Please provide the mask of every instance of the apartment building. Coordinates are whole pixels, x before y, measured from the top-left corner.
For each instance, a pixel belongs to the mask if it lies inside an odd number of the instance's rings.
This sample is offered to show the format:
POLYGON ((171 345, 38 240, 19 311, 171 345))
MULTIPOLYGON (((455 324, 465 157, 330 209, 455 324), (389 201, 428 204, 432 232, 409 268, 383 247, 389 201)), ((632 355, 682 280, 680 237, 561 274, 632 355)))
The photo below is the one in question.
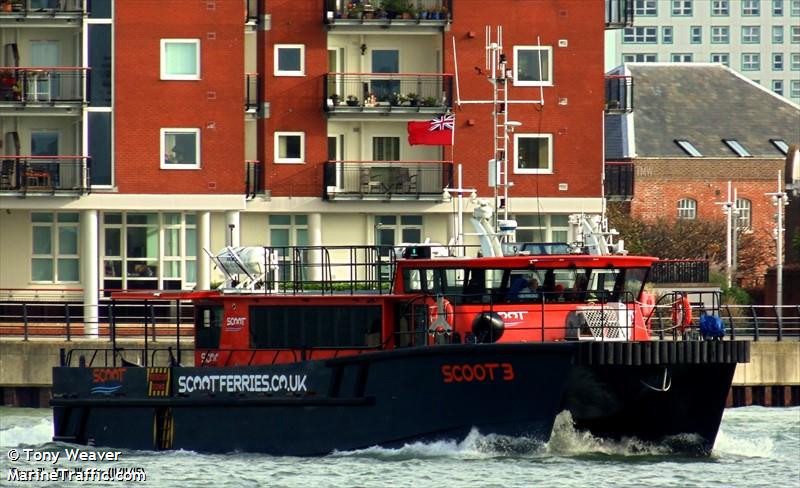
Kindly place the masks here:
POLYGON ((613 66, 628 62, 687 62, 720 63, 733 69, 782 96, 800 103, 800 0, 634 0, 635 25, 614 33, 613 66))
POLYGON ((568 241, 567 215, 577 212, 598 213, 602 210, 603 147, 604 75, 602 62, 604 30, 631 25, 626 2, 595 0, 493 1, 491 10, 480 0, 347 1, 231 0, 91 0, 0 0, 2 179, 0 183, 0 289, 75 289, 86 305, 84 316, 90 322, 97 297, 112 289, 207 289, 217 277, 203 251, 230 245, 349 245, 452 240, 456 228, 454 202, 457 168, 462 167, 464 193, 492 199, 498 186, 490 186, 490 159, 500 160, 500 180, 498 211, 518 221, 517 241, 568 241), (509 116, 498 138, 508 137, 503 151, 494 151, 492 88, 485 59, 487 25, 495 43, 501 25, 508 105, 498 109, 509 116), (454 115, 452 146, 408 144, 408 122, 431 120, 454 115))

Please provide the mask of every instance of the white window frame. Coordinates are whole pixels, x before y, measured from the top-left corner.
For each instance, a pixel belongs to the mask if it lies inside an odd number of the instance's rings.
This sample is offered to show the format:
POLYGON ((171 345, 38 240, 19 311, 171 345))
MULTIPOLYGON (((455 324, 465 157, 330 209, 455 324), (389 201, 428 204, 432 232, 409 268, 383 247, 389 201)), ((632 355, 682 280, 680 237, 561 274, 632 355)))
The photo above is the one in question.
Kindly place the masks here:
POLYGON ((674 41, 674 28, 671 26, 662 26, 662 44, 672 44, 674 41))
POLYGON ((514 157, 513 172, 516 174, 552 174, 554 171, 553 150, 553 138, 552 134, 536 133, 514 133, 514 157), (548 146, 548 167, 535 169, 533 168, 521 168, 518 166, 519 156, 519 140, 528 138, 533 139, 546 139, 548 146))
POLYGON ((693 15, 693 0, 672 0, 671 5, 671 12, 673 17, 676 17, 680 16, 684 17, 693 15))
POLYGON ((760 0, 742 0, 741 6, 742 10, 742 16, 760 16, 760 0))
POLYGON ((730 5, 729 0, 712 0, 711 5, 711 16, 730 16, 730 5))
POLYGON ((710 61, 713 63, 719 63, 725 66, 730 67, 730 57, 729 53, 712 53, 710 56, 710 61))
POLYGON ((82 272, 80 254, 82 237, 80 231, 80 216, 78 212, 31 212, 31 256, 30 283, 80 283, 82 272), (74 228, 77 237, 76 250, 76 254, 63 254, 60 250, 60 228, 74 228), (35 244, 33 240, 34 228, 46 228, 50 230, 50 254, 37 254, 34 252, 35 244), (77 280, 65 280, 59 277, 58 269, 59 261, 63 259, 77 260, 78 274, 77 280), (52 280, 33 280, 33 260, 51 260, 52 280), (42 214, 50 214, 50 222, 37 222, 33 221, 33 213, 42 214), (77 216, 77 221, 59 221, 59 214, 64 214, 77 216))
POLYGON ((657 16, 657 0, 635 0, 634 13, 635 17, 641 17, 650 16, 652 17, 657 16))
POLYGON ((729 26, 711 26, 711 33, 710 40, 712 44, 730 44, 730 31, 729 26))
POLYGON ((693 53, 671 53, 671 62, 676 63, 689 63, 693 62, 693 53))
POLYGON ((623 33, 623 43, 632 44, 657 44, 658 40, 658 26, 638 26, 636 27, 626 27, 623 33))
POLYGON ((772 53, 772 71, 783 71, 785 66, 785 59, 783 53, 772 53))
POLYGON ((760 44, 761 35, 760 26, 755 26, 749 25, 747 26, 742 26, 741 37, 741 42, 744 44, 760 44))
POLYGON ((519 45, 521 46, 514 46, 513 53, 514 58, 513 60, 515 69, 513 85, 517 86, 553 86, 553 67, 554 63, 552 46, 519 45), (545 80, 537 81, 522 80, 518 79, 518 72, 517 70, 520 65, 518 61, 518 53, 521 51, 545 51, 549 60, 547 68, 547 75, 545 80))
POLYGON ((800 44, 800 26, 790 26, 790 43, 793 44, 800 44))
POLYGON ((760 57, 760 53, 742 53, 741 62, 741 71, 760 71, 761 67, 760 57))
POLYGON ((305 132, 291 131, 274 132, 274 162, 280 164, 305 164, 305 132), (279 153, 280 149, 280 137, 289 137, 292 136, 300 136, 300 158, 282 158, 279 153))
POLYGON ((800 80, 790 80, 790 91, 789 96, 796 99, 800 98, 800 80))
POLYGON ((749 199, 737 198, 735 204, 735 209, 737 213, 736 220, 736 225, 739 231, 746 232, 751 230, 752 226, 752 203, 749 199))
POLYGON ((784 15, 784 0, 772 0, 772 16, 776 17, 780 17, 784 15))
POLYGON ((695 220, 697 217, 697 200, 690 198, 683 198, 678 201, 677 206, 677 218, 685 220, 695 220))
POLYGON ((772 91, 777 94, 783 96, 784 94, 784 80, 773 80, 772 83, 772 91))
POLYGON ((777 26, 772 26, 772 44, 783 44, 785 39, 784 26, 779 25, 777 26))
POLYGON ((628 53, 623 54, 622 63, 640 62, 657 62, 658 58, 656 53, 628 53))
POLYGON ((274 47, 274 76, 283 76, 287 77, 298 76, 305 76, 305 44, 276 44, 274 47), (300 70, 281 70, 279 67, 279 53, 281 49, 300 49, 300 70))
POLYGON ((201 145, 200 140, 201 134, 199 128, 160 128, 160 151, 159 156, 161 169, 180 170, 196 170, 201 168, 201 145), (195 147, 196 161, 193 163, 167 163, 166 158, 167 152, 172 150, 166 146, 166 135, 168 132, 172 133, 195 134, 195 147))
POLYGON ((800 16, 800 0, 790 0, 790 16, 796 17, 800 16))
POLYGON ((793 71, 800 71, 800 53, 790 53, 790 70, 793 71))
POLYGON ((201 58, 200 51, 201 47, 199 39, 168 38, 168 39, 160 39, 160 78, 163 80, 201 80, 201 63, 200 65, 201 58), (195 45, 195 60, 197 71, 195 74, 180 75, 167 73, 166 46, 171 43, 178 44, 191 44, 195 45))
POLYGON ((703 27, 701 26, 690 26, 690 42, 693 44, 701 44, 703 41, 703 33, 702 35, 703 27))

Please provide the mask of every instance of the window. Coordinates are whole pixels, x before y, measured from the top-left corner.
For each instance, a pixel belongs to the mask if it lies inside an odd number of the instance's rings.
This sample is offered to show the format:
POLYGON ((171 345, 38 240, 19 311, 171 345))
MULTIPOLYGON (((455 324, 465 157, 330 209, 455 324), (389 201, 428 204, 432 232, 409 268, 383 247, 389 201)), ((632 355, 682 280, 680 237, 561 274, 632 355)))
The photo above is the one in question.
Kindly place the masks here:
POLYGON ((779 17, 784 15, 784 0, 772 0, 772 15, 776 17, 779 17))
POLYGON ((743 231, 750 230, 752 221, 751 216, 752 206, 751 201, 747 199, 737 198, 735 204, 735 209, 738 214, 737 219, 737 226, 738 230, 743 231))
POLYGON ((657 43, 657 27, 653 26, 646 27, 629 27, 625 28, 623 36, 623 43, 657 43))
POLYGON ((673 27, 669 26, 663 26, 662 29, 662 43, 667 44, 671 44, 673 43, 674 35, 673 27))
MULTIPOLYGON (((290 246, 309 246, 308 221, 308 215, 302 214, 291 215, 287 214, 274 214, 269 216, 269 244, 278 254, 278 270, 281 280, 300 279, 308 279, 308 276, 295 276, 296 273, 307 273, 307 267, 303 267, 299 270, 293 269, 292 262, 293 258, 290 246)), ((303 263, 309 263, 308 251, 300 251, 304 254, 301 257, 303 263)))
POLYGON ((636 17, 647 16, 657 16, 657 0, 636 0, 634 6, 634 13, 636 17))
POLYGON ((729 0, 711 0, 711 12, 712 16, 729 16, 730 9, 729 0))
POLYGON ((723 139, 723 142, 733 151, 740 157, 750 157, 752 156, 737 140, 733 139, 723 139))
POLYGON ((791 43, 794 44, 800 44, 800 26, 791 26, 791 43))
POLYGON ((685 198, 678 201, 677 210, 678 215, 677 215, 679 219, 683 219, 692 220, 696 218, 697 201, 689 198, 685 198))
POLYGON ((770 139, 770 141, 782 154, 787 155, 788 153, 789 147, 785 140, 779 139, 770 139))
POLYGON ((790 15, 794 17, 796 17, 800 16, 800 0, 789 0, 791 1, 790 8, 790 15))
POLYGON ((790 97, 795 99, 800 98, 800 81, 796 80, 791 80, 790 85, 790 97))
POLYGON ((742 16, 760 16, 760 0, 742 0, 742 16))
POLYGON ((200 129, 194 128, 163 128, 160 130, 161 136, 161 169, 200 169, 200 129))
POLYGON ((555 242, 564 243, 569 242, 569 217, 566 215, 515 215, 514 217, 517 222, 518 226, 516 230, 516 242, 555 242))
POLYGON ((514 64, 516 67, 516 76, 514 80, 514 85, 519 86, 548 86, 552 85, 552 48, 548 46, 543 47, 533 46, 514 46, 514 64))
POLYGON ((80 281, 79 266, 79 213, 45 213, 33 212, 31 216, 32 230, 31 281, 58 283, 80 281))
POLYGON ((756 71, 760 70, 760 53, 742 53, 742 62, 741 67, 742 71, 756 71))
POLYGON ((777 94, 783 96, 784 92, 784 84, 783 80, 773 80, 772 83, 772 90, 777 94))
POLYGON ((377 305, 338 306, 332 305, 315 305, 263 306, 250 306, 249 342, 251 349, 333 348, 377 348, 381 343, 382 308, 377 305))
POLYGON ((376 245, 386 245, 391 246, 403 243, 419 243, 423 242, 422 234, 423 218, 419 215, 379 215, 375 217, 375 241, 376 245))
POLYGON ((515 163, 514 170, 515 173, 553 173, 553 160, 552 135, 548 134, 514 134, 514 158, 515 163))
POLYGON ((772 71, 782 71, 784 68, 784 53, 773 53, 772 58, 772 71))
POLYGON ((166 80, 200 80, 200 43, 199 39, 161 39, 161 79, 166 80))
POLYGON ((760 26, 742 26, 742 43, 747 44, 753 44, 760 43, 760 26))
POLYGON ((772 40, 773 44, 782 44, 784 41, 784 26, 772 26, 772 40))
POLYGON ((693 60, 693 55, 690 53, 675 53, 671 54, 671 61, 674 62, 692 62, 693 60))
POLYGON ((729 54, 727 53, 712 53, 710 57, 710 61, 714 63, 719 63, 725 66, 729 67, 730 63, 729 54))
POLYGON ((304 163, 304 132, 274 132, 274 163, 304 163))
POLYGON ((711 26, 711 44, 728 44, 730 40, 730 34, 728 26, 711 26))
POLYGON ((690 30, 690 40, 692 44, 698 44, 702 43, 702 26, 692 26, 690 30))
POLYGON ((657 54, 653 53, 635 53, 633 54, 623 54, 623 63, 638 62, 657 62, 657 54))
POLYGON ((693 0, 672 0, 672 16, 691 16, 692 14, 693 0))
POLYGON ((304 45, 300 44, 276 44, 274 47, 274 76, 304 76, 304 45))
POLYGON ((692 143, 687 140, 675 140, 675 143, 685 152, 692 157, 702 157, 702 154, 694 147, 692 143))
POLYGON ((197 248, 196 217, 193 213, 132 213, 105 212, 102 217, 101 236, 101 243, 103 270, 103 287, 111 289, 131 288, 138 289, 183 289, 196 282, 196 252, 197 248))
POLYGON ((790 69, 793 71, 800 71, 800 53, 791 53, 790 58, 790 69))
POLYGON ((373 152, 372 159, 375 161, 400 161, 400 138, 392 136, 380 136, 378 137, 373 137, 373 152))

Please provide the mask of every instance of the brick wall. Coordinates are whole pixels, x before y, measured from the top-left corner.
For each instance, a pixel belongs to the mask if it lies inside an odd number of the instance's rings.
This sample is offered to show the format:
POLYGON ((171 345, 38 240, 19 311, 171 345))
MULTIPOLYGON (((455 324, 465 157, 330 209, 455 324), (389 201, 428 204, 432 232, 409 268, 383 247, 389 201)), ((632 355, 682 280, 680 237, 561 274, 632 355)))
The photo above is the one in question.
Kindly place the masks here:
POLYGON ((244 3, 232 1, 190 2, 174 0, 115 1, 115 88, 114 92, 115 180, 121 193, 173 193, 177 194, 244 193, 244 3), (160 131, 162 127, 199 128, 201 132, 201 170, 161 170, 160 165, 160 131), (160 80, 160 40, 165 38, 200 39, 201 79, 196 81, 160 80))

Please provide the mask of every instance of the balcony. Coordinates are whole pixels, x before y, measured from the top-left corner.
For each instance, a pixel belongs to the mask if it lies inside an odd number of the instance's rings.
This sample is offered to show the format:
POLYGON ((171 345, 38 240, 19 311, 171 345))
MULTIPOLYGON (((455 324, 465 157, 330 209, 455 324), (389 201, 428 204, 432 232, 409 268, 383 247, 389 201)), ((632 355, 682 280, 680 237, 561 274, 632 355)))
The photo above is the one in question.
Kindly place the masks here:
POLYGON ((373 30, 380 30, 384 32, 388 29, 396 33, 406 30, 416 33, 426 30, 433 31, 440 31, 448 26, 452 18, 452 0, 326 0, 324 7, 324 21, 329 29, 340 31, 363 32, 373 30))
POLYGON ((259 8, 260 0, 245 0, 245 25, 249 26, 254 27, 258 24, 259 20, 259 8))
POLYGON ((663 259, 653 263, 650 273, 650 282, 655 283, 709 283, 709 264, 708 260, 694 259, 663 259))
POLYGON ((328 73, 325 80, 325 109, 329 116, 345 116, 377 114, 442 114, 452 107, 452 74, 412 74, 382 73, 340 74, 328 73))
POLYGON ((632 199, 634 195, 634 168, 633 163, 625 162, 605 162, 605 197, 610 200, 621 201, 628 201, 632 199))
POLYGON ((70 19, 81 18, 84 14, 84 7, 87 0, 0 0, 0 23, 7 21, 15 22, 28 19, 41 19, 45 20, 54 19, 70 19))
POLYGON ((606 9, 605 14, 605 25, 606 29, 619 29, 633 26, 634 16, 634 0, 605 0, 605 5, 606 9))
POLYGON ((85 103, 86 86, 89 81, 88 74, 90 68, 78 67, 0 67, 0 107, 71 107, 85 103))
POLYGON ((323 191, 323 198, 330 200, 414 200, 441 201, 443 197, 443 189, 448 186, 452 186, 453 166, 451 161, 327 161, 324 166, 323 191))
POLYGON ((606 75, 605 80, 605 112, 609 114, 615 114, 628 113, 633 111, 633 103, 634 85, 632 76, 614 75, 606 75))
POLYGON ((264 194, 264 178, 263 166, 260 161, 254 160, 245 161, 245 194, 247 199, 251 199, 264 194))
POLYGON ((246 113, 254 115, 258 113, 260 102, 260 82, 258 73, 245 73, 245 96, 244 107, 246 113))
POLYGON ((11 193, 24 195, 28 193, 73 194, 81 194, 88 193, 90 186, 90 158, 79 156, 10 156, 0 155, 0 193, 11 193))

